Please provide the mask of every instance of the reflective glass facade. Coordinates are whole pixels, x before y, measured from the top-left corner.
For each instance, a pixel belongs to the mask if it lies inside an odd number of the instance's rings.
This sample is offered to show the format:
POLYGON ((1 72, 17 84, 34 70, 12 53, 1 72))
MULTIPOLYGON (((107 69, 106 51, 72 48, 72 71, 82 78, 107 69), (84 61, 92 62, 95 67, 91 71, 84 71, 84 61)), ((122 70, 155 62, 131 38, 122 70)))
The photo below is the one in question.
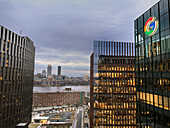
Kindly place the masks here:
POLYGON ((136 56, 136 78, 137 100, 137 125, 140 127, 166 128, 170 127, 170 70, 170 28, 169 24, 170 16, 170 0, 162 0, 157 3, 138 18, 135 21, 135 34, 136 56), (146 21, 151 17, 155 17, 158 24, 158 29, 154 35, 148 35, 143 31, 145 31, 146 21))
POLYGON ((32 104, 33 92, 33 85, 34 65, 35 47, 33 46, 33 42, 27 37, 21 37, 2 26, 0 26, 0 127, 3 128, 11 128, 15 127, 19 123, 30 123, 31 121, 32 104))
POLYGON ((94 41, 93 46, 93 53, 91 56, 90 79, 90 128, 111 128, 109 127, 116 128, 130 128, 128 127, 135 128, 136 126, 136 99, 135 76, 135 44, 133 43, 118 42, 108 41, 94 41))
POLYGON ((61 66, 58 66, 58 74, 60 77, 61 73, 61 66))

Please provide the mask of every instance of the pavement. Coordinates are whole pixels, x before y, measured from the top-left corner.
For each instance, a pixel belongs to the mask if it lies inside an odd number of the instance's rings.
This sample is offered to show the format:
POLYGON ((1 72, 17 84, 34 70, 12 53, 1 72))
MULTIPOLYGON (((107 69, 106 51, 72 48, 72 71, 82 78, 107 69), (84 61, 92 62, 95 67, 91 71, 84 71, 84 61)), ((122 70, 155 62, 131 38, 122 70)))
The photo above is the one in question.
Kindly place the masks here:
POLYGON ((79 107, 76 112, 73 123, 72 128, 83 128, 83 117, 82 119, 83 115, 83 108, 81 107, 79 107))
POLYGON ((79 110, 79 112, 77 116, 77 128, 81 128, 82 126, 82 110, 79 110))

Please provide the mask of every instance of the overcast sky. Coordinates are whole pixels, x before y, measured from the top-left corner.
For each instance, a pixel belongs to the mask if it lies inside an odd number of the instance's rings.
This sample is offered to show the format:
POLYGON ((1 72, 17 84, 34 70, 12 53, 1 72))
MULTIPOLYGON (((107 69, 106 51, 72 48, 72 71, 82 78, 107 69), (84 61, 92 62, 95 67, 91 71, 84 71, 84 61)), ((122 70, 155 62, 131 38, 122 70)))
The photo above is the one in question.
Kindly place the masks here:
POLYGON ((160 0, 0 0, 0 24, 18 34, 21 29, 23 36, 28 36, 32 40, 33 40, 36 48, 35 67, 35 73, 40 72, 44 69, 46 69, 49 62, 53 67, 53 74, 57 74, 57 66, 62 66, 62 75, 73 76, 81 76, 84 74, 89 74, 89 57, 92 52, 92 40, 101 40, 128 41, 133 42, 134 20, 157 2, 160 0))

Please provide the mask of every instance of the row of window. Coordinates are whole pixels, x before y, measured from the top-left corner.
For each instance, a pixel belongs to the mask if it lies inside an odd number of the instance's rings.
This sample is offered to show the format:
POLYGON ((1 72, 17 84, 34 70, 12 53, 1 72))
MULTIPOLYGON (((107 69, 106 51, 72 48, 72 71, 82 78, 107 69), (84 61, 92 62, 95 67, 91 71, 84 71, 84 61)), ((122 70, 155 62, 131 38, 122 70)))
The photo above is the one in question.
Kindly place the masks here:
POLYGON ((27 37, 23 37, 19 36, 16 34, 5 28, 1 26, 0 27, 0 38, 4 40, 6 42, 10 42, 12 44, 16 45, 20 47, 25 48, 30 51, 32 50, 30 49, 34 49, 33 42, 34 41, 32 41, 27 37))
POLYGON ((136 78, 136 82, 137 80, 136 85, 136 86, 140 85, 141 86, 148 86, 149 89, 149 84, 153 86, 151 87, 155 86, 157 89, 160 85, 160 87, 163 86, 169 86, 170 84, 170 80, 166 78, 153 78, 155 79, 149 78, 144 79, 146 78, 136 78), (138 83, 139 81, 139 85, 138 83), (145 84, 146 83, 148 84, 145 84))
MULTIPOLYGON (((158 113, 162 111, 160 108, 159 111, 154 112, 156 111, 146 109, 144 106, 146 106, 145 103, 141 102, 144 104, 140 104, 140 109, 138 109, 138 112, 140 116, 140 120, 136 120, 141 124, 137 124, 141 126, 145 125, 147 127, 151 126, 152 127, 159 127, 157 128, 162 127, 168 128, 169 126, 169 122, 170 120, 168 116, 163 116, 165 115, 161 114, 158 113)), ((137 105, 139 105, 138 103, 137 101, 137 105)), ((150 106, 149 104, 148 106, 150 106)))
POLYGON ((123 86, 119 87, 107 87, 97 86, 99 87, 94 87, 93 91, 94 89, 94 93, 108 93, 106 94, 111 93, 117 92, 116 93, 118 92, 121 93, 119 92, 124 93, 129 93, 137 90, 136 89, 135 87, 121 87, 123 86))
POLYGON ((20 57, 21 58, 25 58, 26 53, 29 57, 29 58, 34 56, 34 51, 35 49, 32 45, 32 48, 28 49, 27 49, 24 47, 20 47, 16 45, 9 42, 5 42, 5 40, 1 39, 0 40, 0 52, 6 54, 13 56, 20 57))
MULTIPOLYGON (((106 82, 105 79, 101 79, 104 80, 97 83, 99 85, 97 86, 106 87, 108 86, 109 88, 109 86, 114 87, 119 87, 124 86, 122 87, 129 86, 135 86, 135 79, 134 78, 132 79, 126 79, 126 77, 122 78, 124 77, 121 78, 125 80, 111 79, 111 80, 106 82)), ((106 77, 107 79, 109 78, 107 77, 106 77)), ((115 76, 114 78, 116 78, 115 76)))
MULTIPOLYGON (((109 72, 105 73, 101 73, 99 74, 99 78, 103 77, 110 78, 117 78, 117 77, 121 79, 122 78, 135 78, 135 73, 126 73, 128 72, 122 73, 118 73, 109 72)), ((115 82, 114 84, 120 84, 116 82, 115 82)), ((104 85, 104 84, 103 83, 103 85, 104 85)))
POLYGON ((167 110, 170 110, 170 97, 158 95, 149 93, 141 92, 137 92, 137 100, 140 100, 145 103, 156 106, 157 107, 163 108, 167 110))
POLYGON ((162 54, 170 53, 170 42, 169 44, 170 40, 170 36, 166 36, 166 38, 161 38, 161 43, 160 41, 154 42, 150 43, 152 42, 148 42, 144 44, 142 43, 136 46, 137 50, 136 51, 136 58, 137 60, 144 59, 144 57, 148 58, 154 56, 156 56, 162 54))
POLYGON ((30 122, 31 119, 32 105, 33 81, 34 63, 35 47, 34 49, 33 43, 29 38, 25 37, 21 37, 1 26, 0 27, 0 103, 0 126, 5 128, 6 127, 11 127, 15 126, 20 122, 30 122))
POLYGON ((120 64, 118 65, 125 64, 129 64, 127 65, 131 64, 134 64, 135 58, 126 59, 128 58, 124 59, 125 58, 119 59, 115 59, 109 58, 111 59, 106 59, 102 57, 99 59, 99 63, 100 65, 103 64, 120 64))
POLYGON ((114 72, 115 71, 135 71, 135 70, 134 66, 114 66, 110 67, 106 66, 108 67, 104 66, 100 66, 102 67, 99 67, 99 71, 108 71, 106 72, 110 71, 114 72))
POLYGON ((33 96, 36 98, 34 99, 40 99, 38 98, 43 99, 49 97, 50 98, 52 98, 56 97, 54 98, 67 97, 79 97, 81 95, 79 94, 72 94, 66 95, 68 94, 60 95, 61 94, 57 95, 50 95, 40 96, 42 95, 38 96, 35 94, 37 96, 33 96))
POLYGON ((170 60, 168 60, 164 59, 162 62, 158 61, 152 61, 152 63, 148 62, 144 64, 144 63, 137 65, 136 66, 136 72, 140 72, 142 75, 143 71, 148 72, 154 71, 155 72, 169 72, 170 70, 170 60))

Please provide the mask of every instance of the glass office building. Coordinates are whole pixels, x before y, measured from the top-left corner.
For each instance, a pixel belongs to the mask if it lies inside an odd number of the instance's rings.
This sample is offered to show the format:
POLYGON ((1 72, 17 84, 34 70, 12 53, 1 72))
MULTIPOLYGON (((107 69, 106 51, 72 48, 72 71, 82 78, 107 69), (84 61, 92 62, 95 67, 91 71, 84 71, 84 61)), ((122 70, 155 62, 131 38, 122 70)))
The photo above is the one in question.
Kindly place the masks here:
POLYGON ((58 75, 61 76, 61 66, 58 66, 58 75))
POLYGON ((169 22, 170 18, 170 0, 161 0, 139 17, 135 21, 134 26, 135 24, 135 32, 136 58, 136 78, 137 100, 137 126, 143 128, 147 127, 156 128, 169 128, 170 126, 170 68, 170 26, 169 22))
POLYGON ((2 26, 0 26, 0 127, 3 128, 15 128, 17 124, 22 123, 23 123, 26 128, 31 121, 32 106, 33 94, 33 82, 34 68, 35 48, 33 42, 27 37, 23 37, 16 34, 2 26))
POLYGON ((93 52, 91 56, 90 69, 90 128, 111 128, 109 127, 116 128, 136 128, 136 99, 135 76, 135 44, 133 43, 118 42, 108 41, 93 41, 93 52))

